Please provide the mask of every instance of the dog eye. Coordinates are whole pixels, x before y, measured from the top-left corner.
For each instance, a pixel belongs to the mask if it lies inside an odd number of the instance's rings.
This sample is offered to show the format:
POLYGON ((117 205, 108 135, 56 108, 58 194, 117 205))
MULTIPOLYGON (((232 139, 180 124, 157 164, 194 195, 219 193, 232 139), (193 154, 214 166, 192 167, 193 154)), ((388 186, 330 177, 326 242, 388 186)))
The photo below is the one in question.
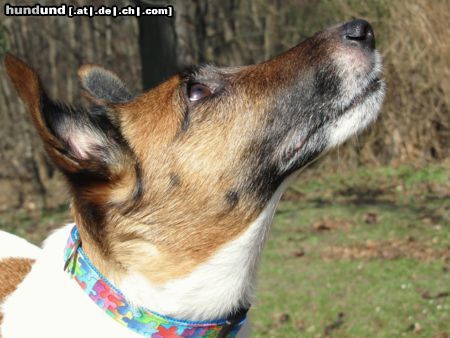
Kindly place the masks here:
POLYGON ((191 102, 200 100, 212 94, 212 90, 206 85, 199 83, 193 83, 189 85, 188 86, 187 91, 188 97, 191 102))

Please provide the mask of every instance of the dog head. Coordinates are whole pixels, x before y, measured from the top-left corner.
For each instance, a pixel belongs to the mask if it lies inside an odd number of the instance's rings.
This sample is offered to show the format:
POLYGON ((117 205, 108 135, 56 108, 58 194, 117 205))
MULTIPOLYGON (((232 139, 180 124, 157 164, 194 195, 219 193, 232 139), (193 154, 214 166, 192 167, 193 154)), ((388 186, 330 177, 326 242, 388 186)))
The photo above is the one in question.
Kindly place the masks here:
POLYGON ((162 282, 185 275, 227 243, 241 235, 257 217, 285 179, 328 149, 341 143, 375 120, 383 98, 384 86, 380 79, 381 63, 370 24, 361 20, 355 20, 317 34, 288 51, 261 64, 232 68, 202 66, 172 77, 160 85, 138 96, 133 96, 116 74, 97 66, 90 65, 80 68, 80 82, 90 103, 87 107, 72 107, 53 102, 45 93, 35 72, 18 59, 10 56, 5 61, 8 73, 20 95, 28 106, 34 123, 49 155, 67 178, 73 197, 72 208, 86 252, 95 260, 101 271, 138 272, 154 282, 162 282))

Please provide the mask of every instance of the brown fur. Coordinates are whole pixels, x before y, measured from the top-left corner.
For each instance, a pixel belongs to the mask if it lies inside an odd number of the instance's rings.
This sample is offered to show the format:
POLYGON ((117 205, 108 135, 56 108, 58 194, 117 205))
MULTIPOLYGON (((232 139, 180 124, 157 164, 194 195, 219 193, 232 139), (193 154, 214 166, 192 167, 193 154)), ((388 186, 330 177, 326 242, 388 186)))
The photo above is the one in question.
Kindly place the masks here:
POLYGON ((176 76, 159 87, 128 104, 120 106, 124 132, 140 162, 145 164, 143 168, 143 184, 152 188, 146 189, 141 205, 152 206, 161 211, 150 212, 144 208, 134 214, 134 224, 125 224, 113 235, 118 237, 133 233, 138 235, 131 241, 111 240, 112 252, 130 253, 125 260, 129 262, 132 269, 142 273, 153 281, 160 282, 187 274, 196 266, 207 259, 223 244, 237 237, 256 217, 260 210, 254 208, 252 199, 241 199, 230 211, 226 193, 241 185, 238 169, 232 170, 231 163, 242 156, 242 148, 238 143, 243 141, 235 136, 242 130, 242 124, 258 123, 257 119, 246 121, 243 116, 233 115, 232 111, 258 110, 258 103, 249 99, 238 102, 238 106, 223 106, 210 117, 210 122, 218 125, 202 132, 192 134, 188 131, 178 136, 183 107, 177 90, 180 79, 176 76), (144 244, 150 242, 161 254, 146 265, 145 251, 151 246, 144 244), (180 181, 175 188, 171 185, 171 173, 175 172, 180 181), (209 158, 208 164, 200 167, 194 165, 203 158, 209 158), (182 147, 184 156, 173 156, 182 147), (225 123, 229 127, 221 130, 218 126, 225 123), (168 146, 169 141, 176 138, 175 144, 168 146), (210 184, 204 185, 205 176, 210 184), (225 120, 221 116, 229 113, 225 120), (144 254, 136 254, 136 250, 140 251, 144 254))
MULTIPOLYGON (((34 259, 18 258, 7 258, 0 261, 0 305, 6 298, 6 297, 14 291, 18 285, 25 277, 30 271, 33 263, 34 263, 34 259)), ((0 324, 3 316, 0 311, 0 324)))

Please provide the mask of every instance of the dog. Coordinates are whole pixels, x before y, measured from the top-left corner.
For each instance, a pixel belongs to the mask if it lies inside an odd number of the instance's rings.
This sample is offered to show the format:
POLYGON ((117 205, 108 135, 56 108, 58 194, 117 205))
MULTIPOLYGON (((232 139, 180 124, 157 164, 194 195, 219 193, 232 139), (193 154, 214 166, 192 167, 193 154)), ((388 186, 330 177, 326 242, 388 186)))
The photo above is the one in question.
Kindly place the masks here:
POLYGON ((243 67, 219 68, 206 64, 176 75, 145 93, 135 96, 114 73, 95 65, 83 65, 79 71, 80 82, 88 103, 83 106, 70 106, 55 102, 48 97, 35 71, 13 55, 6 56, 5 65, 10 79, 31 113, 32 120, 49 156, 65 176, 72 195, 71 210, 75 222, 58 229, 45 240, 42 250, 11 235, 2 233, 0 271, 3 321, 1 327, 3 338, 44 337, 204 337, 244 337, 249 335, 246 314, 252 303, 258 262, 277 205, 290 180, 304 167, 326 151, 340 144, 375 121, 384 98, 384 84, 381 78, 381 58, 375 47, 374 33, 369 23, 359 19, 335 26, 318 33, 291 49, 263 63, 243 67))

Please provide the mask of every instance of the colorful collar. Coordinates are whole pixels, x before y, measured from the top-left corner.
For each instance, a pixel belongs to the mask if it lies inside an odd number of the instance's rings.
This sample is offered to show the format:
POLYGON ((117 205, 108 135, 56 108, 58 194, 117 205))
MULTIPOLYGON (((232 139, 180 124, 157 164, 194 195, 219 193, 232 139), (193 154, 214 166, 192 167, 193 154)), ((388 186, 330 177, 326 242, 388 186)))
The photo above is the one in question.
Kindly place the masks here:
POLYGON ((158 338, 182 338, 187 337, 194 338, 207 337, 211 338, 216 337, 235 337, 245 321, 247 310, 239 311, 238 314, 225 320, 221 320, 214 322, 194 322, 175 319, 155 313, 144 308, 132 306, 117 288, 113 285, 95 268, 82 249, 80 243, 81 243, 77 229, 75 226, 72 230, 66 245, 64 256, 65 268, 73 279, 77 282, 86 294, 109 316, 124 326, 140 334, 145 337, 158 338))

